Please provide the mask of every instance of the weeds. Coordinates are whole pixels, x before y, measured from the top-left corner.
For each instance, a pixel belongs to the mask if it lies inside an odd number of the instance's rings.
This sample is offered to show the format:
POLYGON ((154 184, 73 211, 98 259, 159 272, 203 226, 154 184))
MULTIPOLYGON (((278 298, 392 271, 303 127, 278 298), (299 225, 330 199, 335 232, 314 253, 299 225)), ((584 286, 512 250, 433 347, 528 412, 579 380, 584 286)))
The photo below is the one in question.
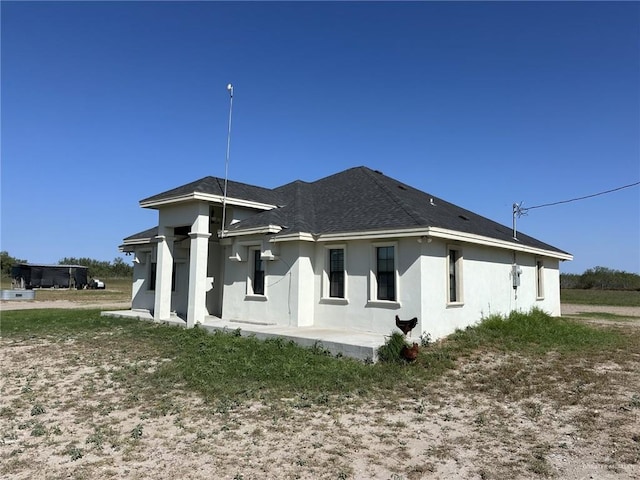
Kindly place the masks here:
POLYGON ((541 310, 535 309, 528 313, 514 311, 507 316, 493 315, 484 319, 479 325, 455 332, 447 341, 454 342, 456 349, 472 350, 481 346, 485 348, 489 347, 505 351, 525 351, 538 354, 553 351, 564 353, 569 352, 598 351, 625 346, 627 340, 616 331, 595 328, 569 320, 552 317, 541 310))
POLYGON ((84 454, 83 450, 77 447, 75 444, 71 443, 72 444, 67 445, 66 450, 65 448, 64 454, 70 456, 71 460, 74 461, 78 460, 82 458, 84 454))
POLYGON ((141 438, 143 434, 143 428, 142 424, 138 424, 132 429, 130 433, 130 437, 135 440, 137 440, 141 438))
POLYGON ((399 363, 404 361, 402 354, 402 350, 408 346, 404 335, 399 332, 393 332, 388 338, 384 345, 380 346, 377 352, 379 360, 382 362, 393 363, 399 363))
POLYGON ((43 436, 47 434, 47 430, 46 429, 42 423, 36 423, 33 428, 31 432, 31 436, 43 436))

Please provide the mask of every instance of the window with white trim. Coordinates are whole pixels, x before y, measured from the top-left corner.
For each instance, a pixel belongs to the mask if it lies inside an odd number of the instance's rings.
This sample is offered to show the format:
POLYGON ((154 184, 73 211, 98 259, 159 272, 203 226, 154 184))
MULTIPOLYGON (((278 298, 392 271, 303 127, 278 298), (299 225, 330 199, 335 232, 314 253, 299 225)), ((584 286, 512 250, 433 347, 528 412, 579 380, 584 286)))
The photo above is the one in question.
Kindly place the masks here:
POLYGON ((261 251, 260 247, 249 248, 249 274, 247 284, 247 293, 251 295, 265 295, 265 286, 264 282, 265 278, 265 263, 261 257, 261 251))
POLYGON ((396 262, 397 250, 395 242, 394 244, 374 244, 374 258, 372 282, 372 300, 383 301, 397 301, 397 287, 396 283, 397 275, 397 264, 396 262))
POLYGON ((448 267, 447 284, 448 297, 447 299, 449 304, 459 304, 463 303, 462 286, 462 267, 463 257, 461 247, 449 246, 447 250, 447 269, 448 267))
POLYGON ((332 247, 328 249, 328 293, 330 298, 345 298, 345 251, 344 247, 332 247))
POLYGON ((540 259, 536 259, 536 295, 538 299, 544 299, 544 262, 540 259))

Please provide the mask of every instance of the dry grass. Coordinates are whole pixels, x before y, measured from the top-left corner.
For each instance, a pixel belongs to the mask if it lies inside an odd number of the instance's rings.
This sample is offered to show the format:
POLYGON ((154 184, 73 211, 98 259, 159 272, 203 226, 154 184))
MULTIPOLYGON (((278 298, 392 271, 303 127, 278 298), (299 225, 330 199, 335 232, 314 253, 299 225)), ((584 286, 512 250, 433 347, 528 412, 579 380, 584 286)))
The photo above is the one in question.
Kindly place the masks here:
MULTIPOLYGON (((640 330, 635 324, 594 327, 619 340, 585 350, 554 346, 541 349, 525 341, 517 349, 486 337, 477 343, 470 338, 456 338, 454 344, 433 346, 429 354, 452 358, 454 369, 443 369, 439 375, 423 375, 421 371, 435 359, 427 357, 399 370, 378 366, 361 367, 396 378, 351 388, 349 384, 319 388, 303 383, 272 395, 242 377, 241 365, 227 371, 226 376, 235 375, 235 396, 216 390, 201 390, 171 373, 179 354, 170 341, 172 332, 160 329, 149 331, 125 322, 99 323, 87 330, 56 328, 44 334, 9 333, 2 345, 3 404, 0 413, 0 476, 9 479, 97 478, 286 479, 435 479, 640 478, 640 330)), ((227 345, 227 361, 236 358, 246 339, 232 337, 216 349, 227 345)), ((180 344, 181 348, 214 348, 197 336, 180 344)), ((209 356, 211 379, 219 361, 224 357, 209 356)), ((312 370, 305 375, 310 383, 314 379, 312 370)), ((208 378, 205 370, 197 378, 208 378)))

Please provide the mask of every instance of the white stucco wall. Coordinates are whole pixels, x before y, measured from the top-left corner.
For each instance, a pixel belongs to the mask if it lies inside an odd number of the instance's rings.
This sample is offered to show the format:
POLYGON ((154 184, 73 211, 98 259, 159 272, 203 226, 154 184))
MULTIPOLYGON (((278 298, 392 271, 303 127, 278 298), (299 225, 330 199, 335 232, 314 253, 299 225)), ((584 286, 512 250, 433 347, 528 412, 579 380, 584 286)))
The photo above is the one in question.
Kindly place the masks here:
MULTIPOLYGON (((323 292, 323 300, 317 300, 313 306, 315 310, 315 325, 331 328, 353 329, 388 334, 395 328, 395 314, 404 319, 420 317, 420 296, 422 280, 420 273, 419 253, 421 245, 414 239, 402 239, 397 241, 390 241, 397 246, 396 255, 399 278, 396 285, 397 302, 370 302, 370 276, 375 242, 365 241, 354 241, 341 243, 345 248, 345 268, 347 273, 346 304, 342 301, 328 298, 328 293, 323 292)), ((316 299, 324 285, 322 279, 327 251, 333 244, 316 245, 315 280, 316 299)))
MULTIPOLYGON (((513 290, 512 269, 515 255, 512 251, 471 244, 451 244, 444 240, 420 241, 414 237, 384 241, 395 245, 398 274, 396 286, 397 302, 371 302, 371 273, 374 261, 374 241, 347 241, 334 244, 298 241, 269 244, 267 237, 257 236, 251 238, 234 239, 235 245, 222 246, 214 239, 209 244, 207 277, 222 291, 208 288, 205 301, 208 313, 221 315, 224 319, 291 326, 309 326, 367 331, 388 335, 395 329, 395 315, 405 320, 418 316, 419 323, 410 336, 417 342, 421 333, 427 332, 435 339, 445 336, 460 328, 477 323, 483 317, 494 313, 507 314, 513 310, 527 311, 534 306, 555 315, 560 315, 559 284, 559 261, 548 258, 540 259, 531 254, 517 253, 515 259, 522 272, 518 289, 513 290), (333 246, 345 247, 346 295, 344 299, 328 299, 327 284, 324 279, 328 249, 333 246), (273 247, 277 258, 263 261, 265 270, 265 295, 253 295, 246 289, 251 266, 249 248, 259 245, 263 252, 273 247), (448 251, 453 246, 462 254, 461 286, 462 301, 455 304, 448 303, 448 251), (538 299, 536 279, 536 260, 543 260, 544 296, 538 299), (239 250, 241 261, 228 259, 239 250)), ((155 261, 149 246, 137 248, 136 254, 148 256, 144 264, 134 264, 133 308, 153 309, 155 292, 148 288, 149 261, 155 261)), ((172 293, 172 310, 184 315, 187 307, 189 252, 187 241, 175 246, 174 251, 176 266, 176 291, 172 293)))
POLYGON ((447 335, 460 328, 477 323, 483 317, 494 313, 507 314, 513 310, 527 311, 534 306, 559 316, 559 279, 558 260, 544 259, 544 298, 537 298, 536 281, 536 256, 520 253, 516 254, 516 261, 522 270, 521 283, 517 290, 513 290, 512 277, 513 252, 506 250, 468 244, 450 244, 442 240, 418 242, 415 237, 395 240, 398 271, 397 302, 370 302, 370 275, 373 259, 372 241, 350 241, 334 245, 345 246, 346 300, 329 299, 323 279, 327 250, 333 245, 308 242, 287 242, 279 245, 280 259, 266 263, 265 297, 258 299, 246 295, 249 262, 227 262, 223 316, 229 319, 261 322, 294 326, 313 325, 318 327, 350 329, 388 334, 395 330, 395 315, 405 320, 418 316, 419 323, 411 334, 417 342, 421 333, 428 332, 435 339, 447 335), (462 303, 448 304, 448 250, 452 245, 462 253, 462 303))
POLYGON ((248 290, 247 281, 250 275, 251 261, 248 255, 248 250, 253 247, 259 246, 264 249, 262 236, 256 236, 251 238, 243 238, 239 247, 229 246, 225 248, 224 258, 225 266, 222 315, 223 319, 296 326, 294 314, 297 309, 293 302, 293 274, 298 253, 297 244, 291 243, 283 248, 277 260, 264 260, 265 278, 265 296, 252 295, 248 290), (239 248, 241 261, 229 260, 234 248, 239 248))
POLYGON ((132 299, 132 309, 138 309, 152 311, 154 306, 154 292, 149 290, 149 263, 151 258, 155 258, 153 249, 147 246, 135 248, 133 252, 134 257, 133 272, 132 299))

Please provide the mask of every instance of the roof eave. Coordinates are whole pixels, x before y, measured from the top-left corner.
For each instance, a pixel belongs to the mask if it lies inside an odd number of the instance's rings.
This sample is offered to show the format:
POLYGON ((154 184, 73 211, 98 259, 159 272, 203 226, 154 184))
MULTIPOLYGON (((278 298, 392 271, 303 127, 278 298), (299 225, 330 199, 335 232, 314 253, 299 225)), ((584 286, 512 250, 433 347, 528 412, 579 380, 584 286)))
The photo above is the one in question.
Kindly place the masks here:
MULTIPOLYGON (((224 196, 198 192, 192 192, 192 193, 163 198, 155 200, 141 200, 139 203, 142 208, 147 208, 156 209, 168 205, 193 201, 204 201, 210 203, 217 203, 221 205, 225 203, 224 196)), ((227 197, 225 204, 261 210, 272 210, 278 206, 239 198, 227 197)))
POLYGON ((270 240, 274 242, 294 241, 299 240, 323 242, 331 242, 355 240, 367 240, 414 237, 438 238, 446 240, 468 243, 515 251, 564 260, 573 260, 573 255, 563 252, 535 247, 522 244, 517 241, 506 241, 489 237, 458 231, 435 227, 421 227, 415 228, 384 230, 357 231, 353 232, 331 233, 316 235, 304 232, 276 236, 270 240))
POLYGON ((253 235, 260 234, 275 234, 279 233, 282 229, 282 227, 277 225, 269 225, 251 228, 241 229, 231 231, 227 230, 223 231, 219 229, 218 234, 219 238, 230 237, 236 237, 253 235))
POLYGON ((428 235, 434 238, 438 238, 482 245, 537 255, 554 258, 561 260, 573 260, 573 255, 563 252, 555 250, 551 250, 525 245, 520 243, 515 239, 512 241, 507 241, 465 232, 457 231, 434 227, 430 227, 428 235))
POLYGON ((123 244, 118 247, 121 252, 125 252, 132 251, 136 247, 150 244, 154 241, 152 237, 147 238, 137 238, 123 241, 123 244))

